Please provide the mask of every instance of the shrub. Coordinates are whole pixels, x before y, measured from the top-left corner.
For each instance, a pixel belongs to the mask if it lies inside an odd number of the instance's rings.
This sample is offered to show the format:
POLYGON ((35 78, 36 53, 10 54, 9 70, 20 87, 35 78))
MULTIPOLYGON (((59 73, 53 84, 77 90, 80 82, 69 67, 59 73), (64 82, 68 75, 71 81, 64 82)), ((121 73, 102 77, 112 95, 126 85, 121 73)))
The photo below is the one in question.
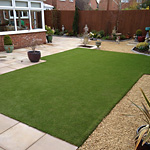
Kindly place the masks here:
POLYGON ((138 36, 142 36, 142 30, 140 29, 139 28, 136 32, 137 37, 138 36))
POLYGON ((74 32, 72 31, 71 30, 68 34, 68 36, 74 36, 74 32))
POLYGON ((104 30, 102 30, 97 33, 100 34, 101 37, 104 37, 105 33, 104 30))
POLYGON ((76 6, 75 12, 73 24, 73 28, 72 26, 74 35, 77 35, 78 33, 78 29, 79 29, 78 25, 79 19, 78 8, 76 6))
POLYGON ((55 29, 55 33, 53 34, 58 35, 60 34, 60 30, 59 29, 55 29))
POLYGON ((137 44, 136 48, 140 49, 138 50, 143 52, 145 51, 148 51, 149 47, 148 43, 146 42, 141 42, 137 44))
POLYGON ((122 40, 126 39, 125 35, 121 35, 120 38, 122 40))
POLYGON ((46 34, 50 35, 54 35, 54 31, 55 33, 54 29, 51 29, 51 27, 46 25, 45 25, 46 34))
POLYGON ((9 35, 5 35, 4 38, 4 45, 13 45, 12 42, 12 40, 10 36, 9 35))

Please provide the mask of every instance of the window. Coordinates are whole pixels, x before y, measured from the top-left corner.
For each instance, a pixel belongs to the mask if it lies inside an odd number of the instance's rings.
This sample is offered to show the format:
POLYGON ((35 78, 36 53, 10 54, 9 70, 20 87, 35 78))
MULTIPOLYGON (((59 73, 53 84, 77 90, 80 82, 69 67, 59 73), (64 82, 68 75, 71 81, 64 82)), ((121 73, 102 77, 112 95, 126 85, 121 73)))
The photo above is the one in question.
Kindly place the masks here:
POLYGON ((142 0, 137 0, 137 3, 142 3, 142 0))
MULTIPOLYGON (((11 19, 9 14, 9 10, 5 10, 4 12, 4 10, 0 10, 0 32, 9 31, 15 31, 14 20, 15 19, 11 19)), ((13 13, 12 11, 12 15, 13 17, 13 13)))
MULTIPOLYGON (((21 11, 19 12, 20 14, 21 19, 28 19, 29 17, 29 12, 27 11, 21 11)), ((12 13, 13 15, 13 11, 11 9, 10 13, 10 17, 12 20, 13 16, 12 13)), ((18 11, 16 11, 16 18, 18 18, 18 11)))
POLYGON ((17 30, 29 30, 30 28, 29 23, 29 18, 28 13, 29 15, 28 11, 23 11, 17 10, 16 13, 16 18, 17 26, 17 30), (28 15, 26 16, 28 19, 24 19, 23 14, 28 15))
POLYGON ((73 2, 73 0, 68 0, 71 2, 73 2))
POLYGON ((62 1, 67 1, 65 0, 59 0, 62 1))
POLYGON ((37 8, 41 8, 41 3, 37 3, 33 2, 31 3, 31 7, 37 8))
POLYGON ((28 2, 18 1, 16 1, 16 7, 28 7, 28 2))
MULTIPOLYGON (((41 0, 37 1, 39 0, 0 0, 0 32, 4 32, 4 33, 1 33, 1 35, 6 34, 9 34, 6 32, 5 34, 5 30, 6 31, 14 31, 16 32, 22 30, 29 30, 40 29, 36 31, 38 31, 42 29, 42 31, 45 30, 44 22, 43 5, 43 1, 41 0)), ((21 31, 21 33, 27 32, 31 32, 29 31, 21 31)), ((12 32, 13 35, 14 32, 12 32)))
POLYGON ((121 0, 122 3, 129 3, 129 0, 121 0))
POLYGON ((42 16, 40 11, 31 11, 31 17, 32 25, 32 29, 41 29, 42 27, 42 16))
POLYGON ((10 0, 0 0, 0 6, 12 6, 12 1, 10 0))

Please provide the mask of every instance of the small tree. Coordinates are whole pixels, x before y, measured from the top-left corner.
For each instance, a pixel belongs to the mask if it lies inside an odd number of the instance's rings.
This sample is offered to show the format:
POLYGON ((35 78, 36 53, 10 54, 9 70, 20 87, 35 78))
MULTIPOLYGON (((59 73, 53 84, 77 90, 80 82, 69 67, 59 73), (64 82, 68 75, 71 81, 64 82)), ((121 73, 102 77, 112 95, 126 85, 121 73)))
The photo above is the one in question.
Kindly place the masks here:
POLYGON ((78 23, 79 19, 78 8, 76 6, 75 12, 73 24, 73 31, 74 35, 77 35, 78 33, 78 28, 79 30, 78 23))
POLYGON ((150 8, 150 0, 145 0, 142 4, 142 8, 147 8, 149 6, 150 8))

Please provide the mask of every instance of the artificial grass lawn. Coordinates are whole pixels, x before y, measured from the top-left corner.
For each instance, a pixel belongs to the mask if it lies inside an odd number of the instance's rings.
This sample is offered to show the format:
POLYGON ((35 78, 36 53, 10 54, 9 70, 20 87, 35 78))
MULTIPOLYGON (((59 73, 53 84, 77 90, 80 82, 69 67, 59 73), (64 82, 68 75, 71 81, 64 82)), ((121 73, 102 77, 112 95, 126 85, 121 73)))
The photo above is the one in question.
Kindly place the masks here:
POLYGON ((42 58, 48 62, 37 65, 12 72, 0 76, 0 82, 1 86, 0 95, 0 112, 6 115, 25 123, 50 134, 78 146, 80 146, 83 142, 101 121, 127 92, 140 77, 144 74, 150 74, 150 57, 140 55, 110 52, 96 50, 78 49, 80 48, 42 58))

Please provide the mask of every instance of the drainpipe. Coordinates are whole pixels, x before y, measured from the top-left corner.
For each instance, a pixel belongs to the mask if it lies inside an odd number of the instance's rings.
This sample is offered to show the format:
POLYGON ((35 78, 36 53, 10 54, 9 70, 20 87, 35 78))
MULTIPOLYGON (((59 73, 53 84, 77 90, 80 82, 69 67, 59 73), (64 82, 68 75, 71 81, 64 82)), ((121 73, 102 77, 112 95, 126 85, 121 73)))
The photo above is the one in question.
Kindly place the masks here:
POLYGON ((107 0, 107 11, 109 11, 109 6, 110 0, 107 0))

